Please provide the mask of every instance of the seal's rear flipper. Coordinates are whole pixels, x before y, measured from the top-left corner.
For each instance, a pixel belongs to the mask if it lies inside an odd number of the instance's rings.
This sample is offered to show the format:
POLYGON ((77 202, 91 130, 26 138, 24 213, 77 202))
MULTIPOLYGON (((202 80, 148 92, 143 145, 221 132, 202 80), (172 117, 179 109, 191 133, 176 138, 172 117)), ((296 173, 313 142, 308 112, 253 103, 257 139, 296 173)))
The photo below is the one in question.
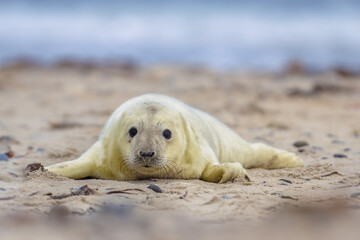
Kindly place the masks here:
POLYGON ((304 165, 303 160, 296 155, 296 154, 275 148, 269 146, 261 143, 251 144, 252 154, 252 160, 248 162, 250 164, 244 167, 249 168, 260 168, 271 169, 284 168, 303 167, 304 165))
POLYGON ((77 159, 70 161, 63 162, 45 167, 49 171, 57 174, 63 176, 74 179, 78 179, 87 177, 94 176, 95 172, 96 165, 95 163, 99 156, 101 149, 101 145, 98 141, 81 156, 77 159))

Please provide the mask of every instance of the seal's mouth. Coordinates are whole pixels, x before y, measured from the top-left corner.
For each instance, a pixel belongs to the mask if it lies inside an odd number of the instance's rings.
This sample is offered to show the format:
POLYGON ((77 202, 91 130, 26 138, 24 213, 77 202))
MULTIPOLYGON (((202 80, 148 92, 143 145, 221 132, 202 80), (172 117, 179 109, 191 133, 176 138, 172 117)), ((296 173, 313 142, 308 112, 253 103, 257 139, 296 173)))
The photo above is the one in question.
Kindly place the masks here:
POLYGON ((156 169, 160 167, 161 163, 160 159, 158 158, 152 158, 146 157, 148 158, 135 158, 132 165, 137 168, 139 168, 156 169))

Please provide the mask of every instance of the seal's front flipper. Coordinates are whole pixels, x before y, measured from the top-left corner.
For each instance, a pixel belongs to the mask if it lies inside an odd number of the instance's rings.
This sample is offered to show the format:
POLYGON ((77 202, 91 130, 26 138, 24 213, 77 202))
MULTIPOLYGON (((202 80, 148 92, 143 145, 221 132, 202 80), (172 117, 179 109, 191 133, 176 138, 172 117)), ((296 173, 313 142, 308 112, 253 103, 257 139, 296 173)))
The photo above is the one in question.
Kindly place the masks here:
POLYGON ((243 167, 240 162, 235 162, 229 163, 223 163, 214 165, 210 165, 206 167, 202 174, 201 179, 205 181, 219 183, 224 183, 239 177, 242 177, 249 181, 250 181, 250 179, 246 171, 243 167))
POLYGON ((90 149, 77 159, 70 161, 62 162, 57 164, 51 165, 45 168, 49 171, 57 174, 63 176, 74 179, 78 179, 87 177, 94 176, 96 168, 96 160, 98 159, 101 149, 101 144, 97 141, 90 149))

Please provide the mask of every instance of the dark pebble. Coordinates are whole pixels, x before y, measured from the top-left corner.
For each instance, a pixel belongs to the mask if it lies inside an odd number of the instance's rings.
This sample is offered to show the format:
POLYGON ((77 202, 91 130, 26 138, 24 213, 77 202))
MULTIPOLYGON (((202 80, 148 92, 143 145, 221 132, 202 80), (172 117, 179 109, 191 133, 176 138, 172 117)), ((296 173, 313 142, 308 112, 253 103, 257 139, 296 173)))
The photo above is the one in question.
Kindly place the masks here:
POLYGON ((360 192, 356 192, 356 193, 351 194, 351 198, 356 198, 356 197, 360 196, 360 192))
POLYGON ((322 157, 323 161, 324 160, 328 159, 328 157, 322 157))
POLYGON ((335 144, 343 144, 346 142, 339 140, 332 140, 332 143, 335 144))
POLYGON ((298 148, 298 152, 304 152, 306 150, 304 148, 300 148, 299 150, 298 148))
POLYGON ((334 154, 333 157, 338 158, 347 158, 347 155, 338 153, 336 154, 334 154))
POLYGON ((346 148, 342 151, 347 152, 351 151, 351 148, 346 148))
POLYGON ((307 178, 303 179, 306 181, 310 181, 312 179, 307 178))
POLYGON ((294 146, 298 148, 310 145, 305 141, 297 141, 293 143, 293 147, 294 146))
POLYGON ((291 184, 293 183, 289 180, 285 179, 280 179, 278 180, 291 184))
POLYGON ((0 153, 0 161, 8 161, 9 159, 9 158, 6 154, 0 153))
POLYGON ((0 191, 6 191, 6 189, 1 187, 0 186, 0 191))
POLYGON ((152 184, 147 187, 148 188, 154 191, 154 192, 161 193, 162 193, 162 192, 161 188, 156 185, 152 184))
POLYGON ((42 148, 37 148, 37 150, 35 151, 40 152, 44 152, 46 150, 42 148))

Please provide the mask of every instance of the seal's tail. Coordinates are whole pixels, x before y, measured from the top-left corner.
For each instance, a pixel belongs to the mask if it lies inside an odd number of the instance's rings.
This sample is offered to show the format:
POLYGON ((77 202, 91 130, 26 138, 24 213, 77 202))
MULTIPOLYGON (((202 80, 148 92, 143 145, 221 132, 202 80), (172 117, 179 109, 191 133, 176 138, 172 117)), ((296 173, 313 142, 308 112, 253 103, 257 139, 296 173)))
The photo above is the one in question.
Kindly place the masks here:
POLYGON ((251 144, 251 149, 253 153, 251 161, 248 161, 246 168, 263 168, 268 169, 287 168, 300 167, 304 166, 303 160, 296 155, 296 154, 275 148, 269 146, 261 143, 251 144))

